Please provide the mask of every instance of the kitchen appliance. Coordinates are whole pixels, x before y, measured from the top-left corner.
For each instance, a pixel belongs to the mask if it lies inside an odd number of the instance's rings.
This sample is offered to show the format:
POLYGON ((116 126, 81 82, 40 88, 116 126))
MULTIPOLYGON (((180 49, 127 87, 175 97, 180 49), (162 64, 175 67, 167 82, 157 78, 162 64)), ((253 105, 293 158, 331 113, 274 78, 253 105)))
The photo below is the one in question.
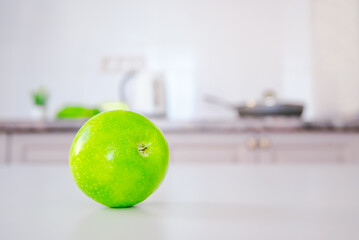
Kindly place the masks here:
POLYGON ((244 103, 239 105, 235 105, 224 100, 220 98, 210 95, 205 95, 205 101, 219 105, 236 110, 240 117, 262 117, 271 116, 294 117, 300 117, 303 112, 304 106, 300 104, 295 104, 277 101, 274 91, 267 91, 263 93, 263 97, 260 101, 250 100, 244 103))
POLYGON ((120 87, 120 101, 124 102, 128 104, 130 109, 134 111, 145 115, 149 117, 162 118, 166 116, 166 88, 164 74, 160 72, 156 72, 143 69, 144 70, 132 71, 125 74, 122 79, 120 87))

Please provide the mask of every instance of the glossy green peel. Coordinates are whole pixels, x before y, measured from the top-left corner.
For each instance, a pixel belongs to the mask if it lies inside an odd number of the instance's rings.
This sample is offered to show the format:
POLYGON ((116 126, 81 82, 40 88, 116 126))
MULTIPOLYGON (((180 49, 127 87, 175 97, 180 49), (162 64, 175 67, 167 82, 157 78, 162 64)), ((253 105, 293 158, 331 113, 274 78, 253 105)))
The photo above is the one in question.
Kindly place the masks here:
POLYGON ((143 116, 130 111, 117 110, 102 113, 95 116, 85 123, 76 135, 71 147, 69 160, 71 172, 74 179, 79 188, 88 196, 94 200, 108 207, 129 207, 144 201, 159 186, 165 175, 168 163, 169 155, 168 145, 162 133, 153 123, 143 116))

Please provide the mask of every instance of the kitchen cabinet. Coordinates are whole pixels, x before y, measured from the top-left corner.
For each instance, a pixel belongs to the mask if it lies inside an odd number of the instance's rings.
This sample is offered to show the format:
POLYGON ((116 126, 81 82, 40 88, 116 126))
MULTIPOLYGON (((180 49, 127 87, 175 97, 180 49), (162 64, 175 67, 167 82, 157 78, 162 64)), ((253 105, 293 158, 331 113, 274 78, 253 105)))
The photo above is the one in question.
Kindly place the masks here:
POLYGON ((27 133, 25 134, 12 134, 10 141, 9 156, 11 162, 34 163, 63 163, 67 162, 72 141, 76 133, 27 133))
POLYGON ((273 133, 271 134, 259 134, 250 138, 256 143, 254 144, 249 142, 246 144, 256 152, 261 162, 274 163, 325 163, 348 162, 359 162, 359 152, 357 148, 359 145, 359 134, 339 133, 273 133))
MULTIPOLYGON (((305 163, 342 163, 359 162, 359 133, 321 132, 234 132, 198 132, 165 131, 164 133, 169 145, 171 162, 214 163, 247 163, 251 164, 264 163, 280 164, 305 163)), ((50 132, 46 133, 24 133, 0 134, 0 162, 25 163, 67 163, 70 147, 75 134, 74 132, 50 132)))
POLYGON ((279 133, 263 133, 211 134, 186 134, 168 135, 168 140, 170 147, 173 161, 208 162, 227 162, 250 163, 324 163, 349 162, 359 162, 359 151, 357 147, 359 144, 359 134, 339 133, 301 133, 297 132, 279 133))
POLYGON ((226 163, 233 162, 231 163, 237 162, 239 158, 242 158, 241 153, 241 149, 244 136, 236 134, 204 133, 169 133, 164 135, 168 142, 170 150, 170 160, 174 162, 206 162, 217 163, 226 162, 226 163))
POLYGON ((0 133, 0 164, 5 163, 6 159, 6 155, 7 153, 6 149, 7 145, 7 139, 6 134, 2 133, 0 133))

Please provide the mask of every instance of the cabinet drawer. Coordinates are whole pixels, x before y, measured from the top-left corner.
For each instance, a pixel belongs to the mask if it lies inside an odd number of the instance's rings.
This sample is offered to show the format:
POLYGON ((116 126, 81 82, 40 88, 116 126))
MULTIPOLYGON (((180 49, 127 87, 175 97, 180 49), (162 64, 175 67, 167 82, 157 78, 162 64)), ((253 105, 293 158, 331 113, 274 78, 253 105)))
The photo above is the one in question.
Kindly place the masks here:
POLYGON ((236 153, 235 148, 227 147, 200 146, 178 146, 173 149, 171 149, 170 154, 170 160, 176 162, 209 162, 214 163, 235 162, 236 160, 236 153))
POLYGON ((262 161, 266 162, 289 163, 327 163, 350 162, 356 162, 357 148, 359 141, 358 135, 354 134, 344 134, 336 133, 332 134, 326 133, 319 133, 313 134, 305 133, 303 134, 275 134, 264 137, 267 139, 270 146, 263 149, 262 148, 260 157, 262 161))
POLYGON ((171 134, 165 134, 167 140, 169 145, 170 153, 170 161, 177 162, 200 162, 205 163, 209 162, 214 163, 221 163, 236 162, 239 155, 238 152, 238 147, 243 142, 244 136, 231 133, 173 133, 171 134))
POLYGON ((2 134, 1 132, 0 137, 0 164, 6 162, 6 157, 7 153, 6 149, 7 145, 7 141, 6 134, 2 134))
POLYGON ((33 133, 31 134, 16 134, 11 137, 11 147, 10 156, 12 162, 43 163, 67 163, 70 149, 75 134, 71 133, 53 133, 39 134, 33 133))
POLYGON ((316 147, 311 147, 307 146, 302 148, 298 147, 294 148, 280 149, 273 151, 273 158, 275 162, 280 163, 329 163, 342 162, 345 160, 344 157, 343 152, 341 148, 327 148, 319 146, 315 148, 316 147))
POLYGON ((63 162, 67 161, 69 156, 70 146, 67 144, 48 145, 48 144, 40 144, 38 145, 25 145, 23 149, 23 152, 22 161, 27 162, 63 162))

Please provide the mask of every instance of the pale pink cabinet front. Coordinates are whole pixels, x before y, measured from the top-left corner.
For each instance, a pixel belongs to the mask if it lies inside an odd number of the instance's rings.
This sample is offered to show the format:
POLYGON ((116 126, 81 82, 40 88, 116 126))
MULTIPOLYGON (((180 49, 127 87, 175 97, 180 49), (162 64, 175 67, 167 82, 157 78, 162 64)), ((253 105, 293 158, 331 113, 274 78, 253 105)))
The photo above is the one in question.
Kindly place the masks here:
MULTIPOLYGON (((320 163, 346 163, 355 162, 359 163, 359 134, 349 133, 341 133, 331 132, 327 133, 313 132, 290 132, 286 133, 280 132, 258 133, 238 132, 234 133, 194 132, 164 132, 165 136, 168 142, 170 150, 170 162, 175 163, 229 163, 252 164, 264 164, 268 163, 275 164, 320 163)), ((8 162, 9 163, 67 163, 70 149, 75 133, 34 133, 18 134, 15 133, 11 134, 0 134, 0 163, 8 162)))

